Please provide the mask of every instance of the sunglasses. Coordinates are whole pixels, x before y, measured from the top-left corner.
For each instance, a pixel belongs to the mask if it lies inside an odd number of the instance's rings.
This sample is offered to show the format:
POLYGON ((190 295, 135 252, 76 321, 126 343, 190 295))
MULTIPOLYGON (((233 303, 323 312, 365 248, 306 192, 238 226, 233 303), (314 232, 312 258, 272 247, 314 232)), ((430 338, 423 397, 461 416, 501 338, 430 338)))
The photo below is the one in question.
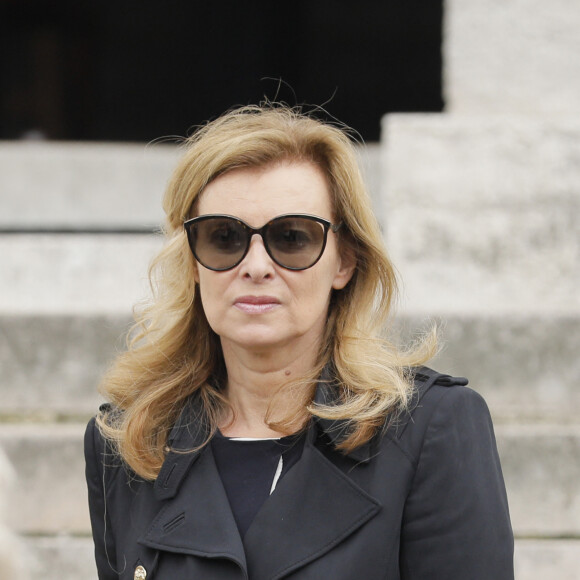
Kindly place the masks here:
POLYGON ((337 232, 343 223, 336 225, 322 218, 306 214, 287 214, 276 217, 260 228, 254 228, 238 218, 228 215, 210 214, 187 220, 184 224, 190 248, 197 261, 209 270, 220 271, 230 270, 240 264, 248 252, 252 236, 256 234, 261 235, 265 249, 274 262, 280 266, 290 270, 305 270, 315 265, 325 250, 328 231, 337 232))

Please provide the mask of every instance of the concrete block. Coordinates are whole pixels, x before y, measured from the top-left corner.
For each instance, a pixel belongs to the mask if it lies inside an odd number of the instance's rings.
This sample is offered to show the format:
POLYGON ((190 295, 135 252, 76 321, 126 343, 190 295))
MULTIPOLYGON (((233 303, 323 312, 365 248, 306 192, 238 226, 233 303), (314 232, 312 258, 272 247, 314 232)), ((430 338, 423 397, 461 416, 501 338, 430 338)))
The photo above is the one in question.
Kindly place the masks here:
POLYGON ((578 33, 580 26, 580 9, 576 0, 558 0, 548 3, 537 0, 515 0, 508 2, 499 2, 492 0, 445 0, 444 46, 444 78, 446 109, 455 113, 497 113, 555 116, 578 113, 580 105, 580 40, 578 33))
POLYGON ((90 526, 89 521, 86 486, 84 476, 84 463, 83 446, 84 424, 2 424, 0 428, 0 443, 16 471, 17 477, 17 485, 13 492, 13 500, 7 505, 7 522, 12 529, 33 534, 82 533, 86 534, 90 526), (50 482, 58 482, 57 486, 50 482))
POLYGON ((9 579, 16 578, 26 580, 27 576, 24 574, 25 568, 25 553, 22 543, 18 537, 5 521, 6 509, 12 499, 12 495, 16 478, 15 472, 11 464, 0 445, 0 578, 5 579, 9 579))
POLYGON ((570 210, 579 206, 580 122, 576 116, 563 119, 524 118, 519 116, 495 115, 407 114, 390 114, 382 118, 382 134, 383 159, 385 175, 384 188, 386 208, 396 209, 402 204, 432 210, 437 208, 471 210, 475 207, 482 209, 505 209, 515 211, 537 207, 544 209, 554 204, 570 210))
POLYGON ((484 396, 495 419, 504 422, 511 420, 543 422, 577 422, 580 411, 580 360, 577 354, 580 350, 580 316, 507 315, 447 315, 438 320, 411 316, 398 317, 396 331, 404 342, 409 342, 411 336, 419 330, 425 330, 435 323, 439 325, 441 352, 430 365, 440 371, 469 378, 470 386, 484 396))
POLYGON ((134 304, 148 295, 147 271, 150 261, 162 246, 162 237, 153 235, 131 235, 109 234, 96 235, 70 234, 0 234, 0 278, 3 282, 0 298, 0 313, 19 314, 52 314, 73 313, 77 314, 114 313, 130 314, 134 304))
MULTIPOLYGON (((580 479, 580 424, 560 426, 532 424, 528 425, 497 425, 496 429, 499 449, 509 498, 514 530, 517 537, 577 537, 580 533, 580 489, 577 483, 580 479)), ((23 533, 45 534, 62 533, 87 534, 89 529, 82 447, 84 425, 76 424, 44 425, 24 424, 14 425, 0 425, 0 443, 15 467, 19 482, 8 510, 8 521, 13 528, 23 533), (46 485, 51 481, 60 481, 58 486, 46 485)))
POLYGON ((97 386, 104 372, 116 353, 124 348, 123 337, 130 325, 129 317, 95 316, 0 316, 0 391, 2 395, 1 415, 31 415, 48 418, 60 415, 77 416, 82 415, 89 416, 95 413, 101 399, 97 393, 97 386))
POLYGON ((81 579, 97 580, 97 574, 94 556, 94 550, 92 538, 67 535, 31 537, 24 538, 28 554, 27 563, 30 578, 42 578, 46 580, 77 580, 81 579))
POLYGON ((485 314, 528 313, 559 314, 580 312, 580 268, 580 127, 579 123, 515 122, 497 118, 479 118, 439 115, 396 115, 385 117, 383 146, 385 175, 383 196, 388 248, 400 272, 404 287, 404 304, 414 311, 433 314, 478 312, 485 314))
MULTIPOLYGON (((29 554, 29 563, 30 577, 41 577, 47 580, 76 580, 83 578, 96 580, 97 576, 94 562, 92 541, 89 537, 62 536, 34 537, 25 538, 29 554)), ((580 551, 580 542, 576 540, 530 540, 518 539, 515 544, 515 577, 519 580, 543 580, 555 578, 562 580, 580 580, 580 566, 578 566, 578 555, 580 551)))
POLYGON ((144 229, 158 227, 163 218, 161 200, 167 181, 180 153, 178 147, 170 145, 88 143, 0 142, 0 229, 13 228, 63 228, 144 229))
POLYGON ((383 186, 382 187, 383 173, 382 161, 383 155, 380 143, 366 143, 365 145, 357 146, 357 150, 359 157, 359 164, 372 202, 377 214, 377 219, 381 220, 383 216, 380 211, 382 204, 381 198, 383 186))
POLYGON ((580 424, 566 426, 533 424, 525 425, 496 425, 496 431, 499 451, 508 494, 510 509, 514 531, 519 537, 578 537, 580 530, 580 431, 580 424))
MULTIPOLYGON (((55 229, 143 230, 158 228, 163 221, 162 198, 168 180, 181 154, 181 148, 175 145, 161 144, 64 143, 55 142, 0 142, 0 230, 21 229, 55 229)), ((364 174, 374 199, 380 194, 380 156, 378 143, 358 147, 364 174)))
POLYGON ((580 543, 579 539, 560 540, 538 539, 520 539, 515 542, 515 553, 514 557, 515 569, 515 579, 520 580, 544 580, 548 579, 569 580, 580 580, 580 543))

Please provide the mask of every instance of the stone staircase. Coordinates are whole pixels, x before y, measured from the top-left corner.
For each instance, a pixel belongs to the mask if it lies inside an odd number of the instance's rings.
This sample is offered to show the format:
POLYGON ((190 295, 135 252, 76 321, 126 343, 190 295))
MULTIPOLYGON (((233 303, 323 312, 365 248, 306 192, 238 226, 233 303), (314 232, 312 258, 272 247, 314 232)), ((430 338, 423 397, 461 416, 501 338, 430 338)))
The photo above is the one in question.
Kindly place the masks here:
POLYGON ((86 422, 100 404, 96 389, 99 378, 116 351, 123 347, 122 336, 130 324, 132 304, 145 295, 148 262, 161 243, 154 231, 161 219, 160 196, 177 154, 176 147, 157 146, 152 149, 139 145, 98 145, 43 143, 0 143, 0 278, 3 282, 0 294, 0 444, 14 464, 18 478, 9 501, 7 519, 10 526, 22 535, 29 576, 65 580, 96 577, 86 501, 82 439, 86 422))
MULTIPOLYGON (((580 132, 567 132, 561 144, 569 162, 567 182, 556 205, 541 200, 542 185, 552 180, 538 178, 538 165, 533 163, 524 200, 510 199, 510 191, 521 194, 519 182, 507 187, 496 200, 484 197, 504 180, 501 174, 491 179, 496 154, 506 162, 506 151, 490 138, 503 139, 494 129, 486 137, 491 158, 465 154, 477 128, 470 119, 407 115, 386 118, 384 145, 370 145, 360 151, 386 236, 405 283, 405 299, 398 322, 403 337, 428 323, 427 316, 441 320, 446 346, 435 367, 471 378, 471 386, 485 395, 494 416, 516 537, 517 579, 580 579, 580 420, 579 362, 580 328, 577 227, 561 231, 557 224, 578 221, 578 190, 571 187, 580 182, 580 132), (474 170, 491 180, 479 197, 467 197, 474 170), (508 235, 516 225, 526 228, 524 238, 508 235), (538 220, 528 220, 536 209, 538 220)), ((87 513, 82 440, 85 425, 100 403, 95 388, 106 365, 123 345, 121 337, 129 325, 132 304, 145 295, 147 266, 161 242, 155 230, 160 221, 160 196, 178 152, 171 146, 48 144, 0 144, 0 369, 0 444, 14 465, 18 478, 8 504, 7 522, 22 538, 30 577, 64 580, 96 578, 87 513)), ((503 169, 517 182, 515 165, 509 164, 503 169)), ((523 127, 515 136, 514 147, 521 147, 523 127)))
POLYGON ((379 197, 388 246, 404 280, 403 327, 410 327, 430 316, 442 320, 446 345, 436 366, 471 378, 471 386, 485 395, 494 417, 516 538, 516 579, 580 579, 580 357, 580 125, 577 118, 580 111, 580 8, 573 0, 555 0, 551 3, 445 0, 443 45, 445 114, 438 115, 394 115, 384 118, 382 138, 382 192, 379 197))

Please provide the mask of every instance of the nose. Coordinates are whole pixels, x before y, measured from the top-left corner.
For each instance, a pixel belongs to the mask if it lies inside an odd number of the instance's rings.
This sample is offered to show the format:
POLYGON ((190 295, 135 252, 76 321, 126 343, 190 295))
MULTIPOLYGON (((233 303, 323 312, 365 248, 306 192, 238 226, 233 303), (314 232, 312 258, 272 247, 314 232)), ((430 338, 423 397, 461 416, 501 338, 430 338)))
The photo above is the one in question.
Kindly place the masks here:
POLYGON ((272 259, 269 255, 264 245, 263 238, 258 234, 254 234, 251 239, 249 248, 247 253, 240 265, 240 274, 244 277, 255 280, 259 280, 272 277, 274 273, 274 263, 272 259))

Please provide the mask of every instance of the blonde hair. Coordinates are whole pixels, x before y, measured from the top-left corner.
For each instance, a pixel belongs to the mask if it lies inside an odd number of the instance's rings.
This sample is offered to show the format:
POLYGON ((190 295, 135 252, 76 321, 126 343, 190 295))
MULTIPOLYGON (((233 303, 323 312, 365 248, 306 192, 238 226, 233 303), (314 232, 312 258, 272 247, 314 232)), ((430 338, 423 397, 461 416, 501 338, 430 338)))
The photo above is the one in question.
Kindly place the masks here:
POLYGON ((339 239, 342 250, 353 251, 358 265, 347 287, 334 293, 330 302, 328 320, 315 369, 301 381, 305 403, 294 415, 274 424, 280 431, 297 423, 304 425, 311 416, 332 419, 347 419, 350 429, 339 447, 349 451, 369 440, 386 421, 407 408, 412 390, 411 368, 424 363, 434 354, 436 343, 434 333, 410 350, 402 351, 382 337, 396 293, 396 275, 385 248, 358 165, 356 150, 344 129, 319 121, 295 108, 268 104, 238 108, 203 126, 185 142, 185 151, 168 185, 163 202, 166 218, 165 234, 168 241, 150 267, 154 301, 139 314, 126 351, 119 356, 101 384, 101 390, 116 411, 102 414, 97 418, 102 434, 113 441, 126 464, 145 479, 155 479, 165 458, 167 437, 187 398, 195 392, 200 396, 211 438, 220 415, 227 403, 215 378, 224 378, 224 366, 219 339, 207 323, 194 278, 195 265, 182 223, 195 213, 196 203, 204 188, 216 177, 236 168, 264 166, 285 160, 312 162, 322 169, 328 180, 336 221, 344 223, 339 239), (332 367, 332 383, 337 387, 338 402, 327 406, 312 403, 316 381, 325 367, 332 367))

